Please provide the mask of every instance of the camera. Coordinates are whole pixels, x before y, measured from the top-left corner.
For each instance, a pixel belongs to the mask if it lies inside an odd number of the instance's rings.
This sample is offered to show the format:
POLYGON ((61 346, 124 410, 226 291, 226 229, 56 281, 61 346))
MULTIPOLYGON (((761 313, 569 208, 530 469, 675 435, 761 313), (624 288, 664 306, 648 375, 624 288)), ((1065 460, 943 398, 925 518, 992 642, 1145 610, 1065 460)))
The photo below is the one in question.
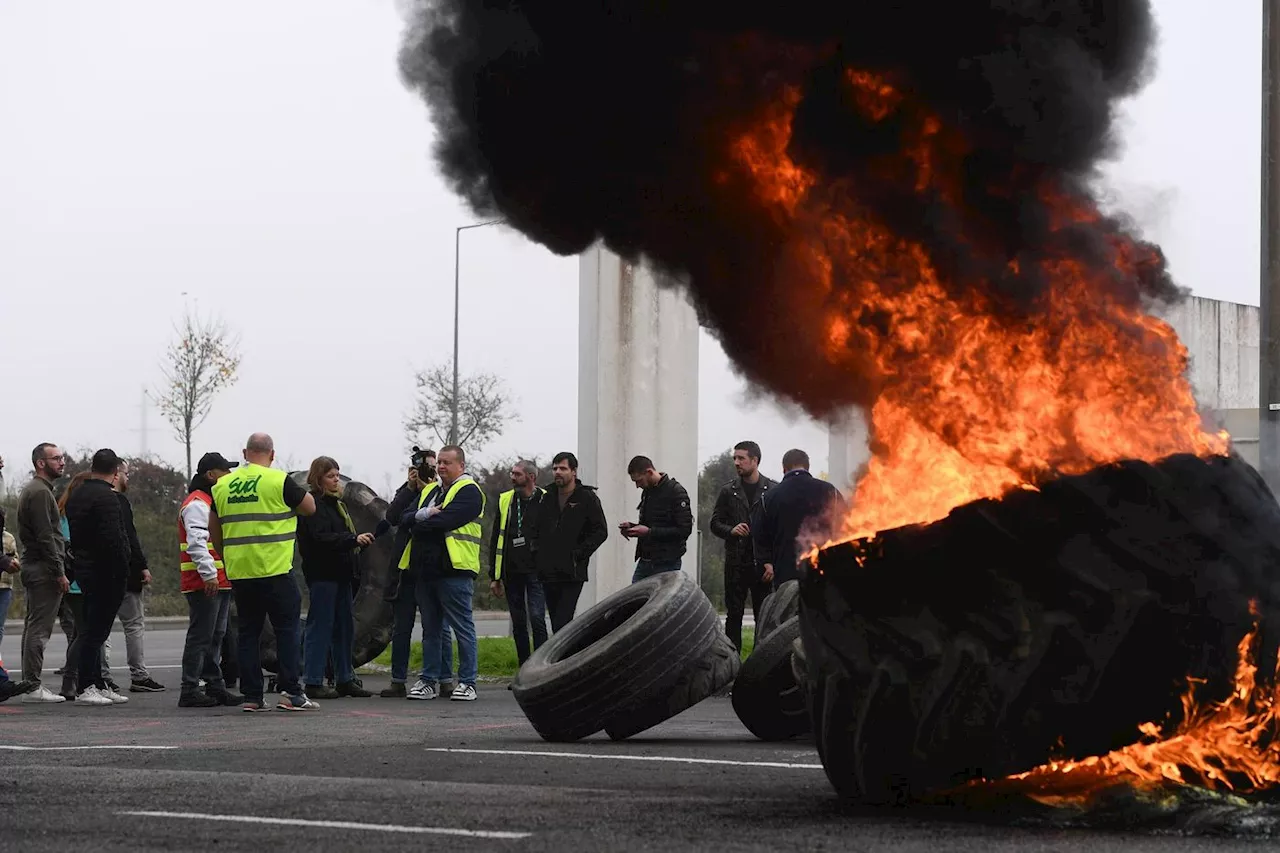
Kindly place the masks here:
POLYGON ((415 445, 412 447, 411 464, 417 471, 419 478, 426 482, 435 479, 435 468, 431 461, 434 455, 431 451, 422 449, 415 445))

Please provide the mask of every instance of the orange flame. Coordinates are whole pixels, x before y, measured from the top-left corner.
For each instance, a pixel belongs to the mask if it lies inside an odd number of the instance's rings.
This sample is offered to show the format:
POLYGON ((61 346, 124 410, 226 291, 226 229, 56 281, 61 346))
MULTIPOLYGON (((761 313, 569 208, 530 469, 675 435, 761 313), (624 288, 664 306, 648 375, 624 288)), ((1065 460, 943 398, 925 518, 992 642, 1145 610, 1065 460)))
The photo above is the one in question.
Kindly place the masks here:
MULTIPOLYGON (((1121 234, 1110 237, 1111 268, 1105 272, 1066 257, 1044 263, 1040 272, 1049 284, 1024 318, 1012 321, 976 289, 947 288, 922 245, 897 235, 858 201, 858 186, 829 187, 787 155, 798 94, 791 92, 732 146, 732 160, 789 236, 787 293, 801 322, 817 323, 824 358, 870 394, 871 458, 856 487, 853 504, 837 538, 844 542, 907 524, 937 521, 957 506, 1127 458, 1154 461, 1177 453, 1224 454, 1230 437, 1204 429, 1186 373, 1188 353, 1171 327, 1115 293, 1115 281, 1132 281, 1142 267, 1160 261, 1156 251, 1121 234)), ((1168 779, 1244 791, 1280 783, 1280 748, 1271 741, 1277 725, 1277 692, 1259 687, 1250 651, 1257 629, 1241 642, 1236 691, 1226 703, 1200 706, 1193 684, 1185 699, 1185 720, 1173 736, 1160 742, 1155 724, 1143 728, 1149 740, 1100 758, 1048 765, 1012 780, 1048 799, 1088 789, 1121 774, 1148 784, 1168 779)), ((853 71, 847 75, 854 107, 877 126, 892 119, 902 130, 901 148, 876 165, 888 180, 958 205, 967 147, 963 138, 877 75, 853 71)), ((1090 203, 1047 183, 1037 189, 1057 230, 1100 216, 1090 203)))
POLYGON ((1258 685, 1255 659, 1258 622, 1238 644, 1238 662, 1233 693, 1223 702, 1202 704, 1195 698, 1199 682, 1191 677, 1183 701, 1183 719, 1173 735, 1160 741, 1160 727, 1150 722, 1141 727, 1147 739, 1103 756, 1074 761, 1057 761, 994 784, 997 788, 1013 783, 1014 787, 1047 804, 1076 804, 1105 784, 1128 782, 1136 787, 1155 787, 1162 783, 1196 784, 1207 788, 1247 793, 1280 784, 1280 689, 1258 685))
MULTIPOLYGON (((872 387, 872 454, 839 539, 847 541, 906 524, 939 520, 956 506, 1061 474, 1076 474, 1121 459, 1157 460, 1182 451, 1205 455, 1226 453, 1228 437, 1204 430, 1186 374, 1187 351, 1169 325, 1116 298, 1100 274, 1068 258, 1043 266, 1049 283, 1035 308, 1020 323, 999 317, 986 297, 973 290, 961 292, 945 287, 922 246, 896 235, 857 202, 857 187, 840 186, 841 195, 820 192, 820 179, 787 156, 798 92, 790 92, 731 148, 734 162, 750 178, 758 196, 792 235, 788 249, 799 279, 788 283, 792 293, 819 294, 826 302, 820 316, 826 359, 872 387), (831 284, 839 271, 840 289, 831 284)), ((874 73, 849 72, 854 106, 873 122, 893 116, 903 125, 903 149, 883 159, 884 174, 919 192, 927 191, 950 201, 959 198, 965 142, 874 73)), ((1086 202, 1044 185, 1039 191, 1059 228, 1099 217, 1086 202)), ((1154 250, 1117 235, 1111 247, 1115 275, 1124 276, 1155 260, 1154 250)))

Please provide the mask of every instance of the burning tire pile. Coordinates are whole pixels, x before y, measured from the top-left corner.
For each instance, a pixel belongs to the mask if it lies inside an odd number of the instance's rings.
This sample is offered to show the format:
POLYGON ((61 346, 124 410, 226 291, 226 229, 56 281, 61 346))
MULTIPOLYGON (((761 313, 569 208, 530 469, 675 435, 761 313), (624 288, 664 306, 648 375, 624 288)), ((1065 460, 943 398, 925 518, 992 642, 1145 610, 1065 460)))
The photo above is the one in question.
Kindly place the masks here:
MULTIPOLYGON (((1236 458, 1175 456, 1158 463, 1121 463, 959 508, 939 523, 884 532, 873 539, 826 549, 802 583, 804 640, 810 671, 810 700, 818 749, 832 784, 843 795, 869 803, 913 799, 976 779, 1000 779, 1058 760, 1102 756, 1152 735, 1169 736, 1194 713, 1182 703, 1189 675, 1197 678, 1199 703, 1222 702, 1237 689, 1238 648, 1250 629, 1250 608, 1268 626, 1250 650, 1262 673, 1276 670, 1280 620, 1280 508, 1256 472, 1236 458)), ((1187 753, 1183 773, 1189 781, 1243 788, 1274 775, 1267 754, 1215 755, 1239 745, 1207 741, 1187 753), (1262 780, 1223 768, 1235 758, 1251 763, 1262 780)), ((1170 769, 1151 764, 1149 781, 1170 777, 1170 769)), ((1241 717, 1234 722, 1246 728, 1266 723, 1241 717)))

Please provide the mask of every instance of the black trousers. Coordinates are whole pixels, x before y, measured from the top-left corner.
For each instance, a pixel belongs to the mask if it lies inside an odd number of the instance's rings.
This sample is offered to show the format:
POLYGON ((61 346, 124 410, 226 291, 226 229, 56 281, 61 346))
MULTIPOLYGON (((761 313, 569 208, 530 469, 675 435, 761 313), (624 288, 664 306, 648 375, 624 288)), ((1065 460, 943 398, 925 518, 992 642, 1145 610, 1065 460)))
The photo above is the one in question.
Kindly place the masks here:
POLYGON ((94 685, 103 690, 107 687, 101 664, 102 649, 110 634, 126 591, 126 578, 77 578, 81 589, 85 632, 80 641, 78 677, 78 687, 81 692, 94 685))
POLYGON ((519 664, 523 665, 535 650, 545 643, 548 637, 546 622, 546 602, 542 585, 535 574, 512 573, 503 578, 519 664), (530 633, 532 633, 532 648, 530 644, 530 633))
POLYGON ((576 607, 584 582, 574 581, 543 581, 542 585, 545 596, 548 614, 551 623, 552 633, 556 632, 573 620, 576 611, 576 607))
POLYGON ((772 584, 762 581, 754 567, 731 567, 726 564, 724 579, 725 583, 724 596, 726 608, 726 634, 737 649, 742 650, 742 626, 746 602, 750 598, 753 615, 758 620, 760 609, 764 600, 772 591, 772 584))
POLYGON ((238 613, 238 647, 241 689, 248 702, 263 702, 264 688, 259 647, 266 620, 270 619, 277 643, 278 684, 280 692, 293 697, 303 693, 300 678, 300 614, 301 594, 291 573, 262 578, 231 580, 238 613))

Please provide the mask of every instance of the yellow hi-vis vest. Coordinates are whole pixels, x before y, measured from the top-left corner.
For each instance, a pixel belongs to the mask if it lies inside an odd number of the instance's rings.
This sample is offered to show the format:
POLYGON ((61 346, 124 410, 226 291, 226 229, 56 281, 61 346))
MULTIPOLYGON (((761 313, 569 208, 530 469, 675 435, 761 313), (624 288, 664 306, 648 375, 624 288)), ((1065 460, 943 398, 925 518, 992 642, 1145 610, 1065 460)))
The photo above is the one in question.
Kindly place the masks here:
MULTIPOLYGON (((498 516, 498 529, 496 549, 494 557, 494 580, 501 580, 505 545, 505 537, 511 505, 514 499, 515 489, 503 492, 499 495, 498 516)), ((540 487, 535 487, 535 494, 542 494, 544 490, 540 487)), ((523 529, 520 533, 527 536, 523 529)))
POLYGON ((221 553, 229 580, 264 578, 288 573, 292 568, 297 525, 297 515, 284 501, 283 490, 287 472, 249 463, 218 480, 213 486, 212 493, 222 532, 221 553))
MULTIPOLYGON (((457 529, 445 532, 445 544, 452 568, 456 570, 470 571, 478 575, 480 570, 480 553, 482 530, 481 520, 485 502, 485 497, 481 489, 482 508, 476 518, 457 529)), ((470 476, 464 474, 451 485, 440 505, 441 509, 448 506, 464 486, 471 485, 479 486, 470 476)), ((406 552, 401 561, 401 568, 407 567, 410 548, 406 547, 406 552)), ((419 509, 423 504, 426 498, 420 498, 419 509)))
MULTIPOLYGON (((425 485, 421 491, 417 506, 420 509, 439 486, 438 481, 434 481, 425 485)), ((404 571, 409 567, 412 544, 412 536, 410 536, 404 549, 398 565, 399 570, 404 571)))

